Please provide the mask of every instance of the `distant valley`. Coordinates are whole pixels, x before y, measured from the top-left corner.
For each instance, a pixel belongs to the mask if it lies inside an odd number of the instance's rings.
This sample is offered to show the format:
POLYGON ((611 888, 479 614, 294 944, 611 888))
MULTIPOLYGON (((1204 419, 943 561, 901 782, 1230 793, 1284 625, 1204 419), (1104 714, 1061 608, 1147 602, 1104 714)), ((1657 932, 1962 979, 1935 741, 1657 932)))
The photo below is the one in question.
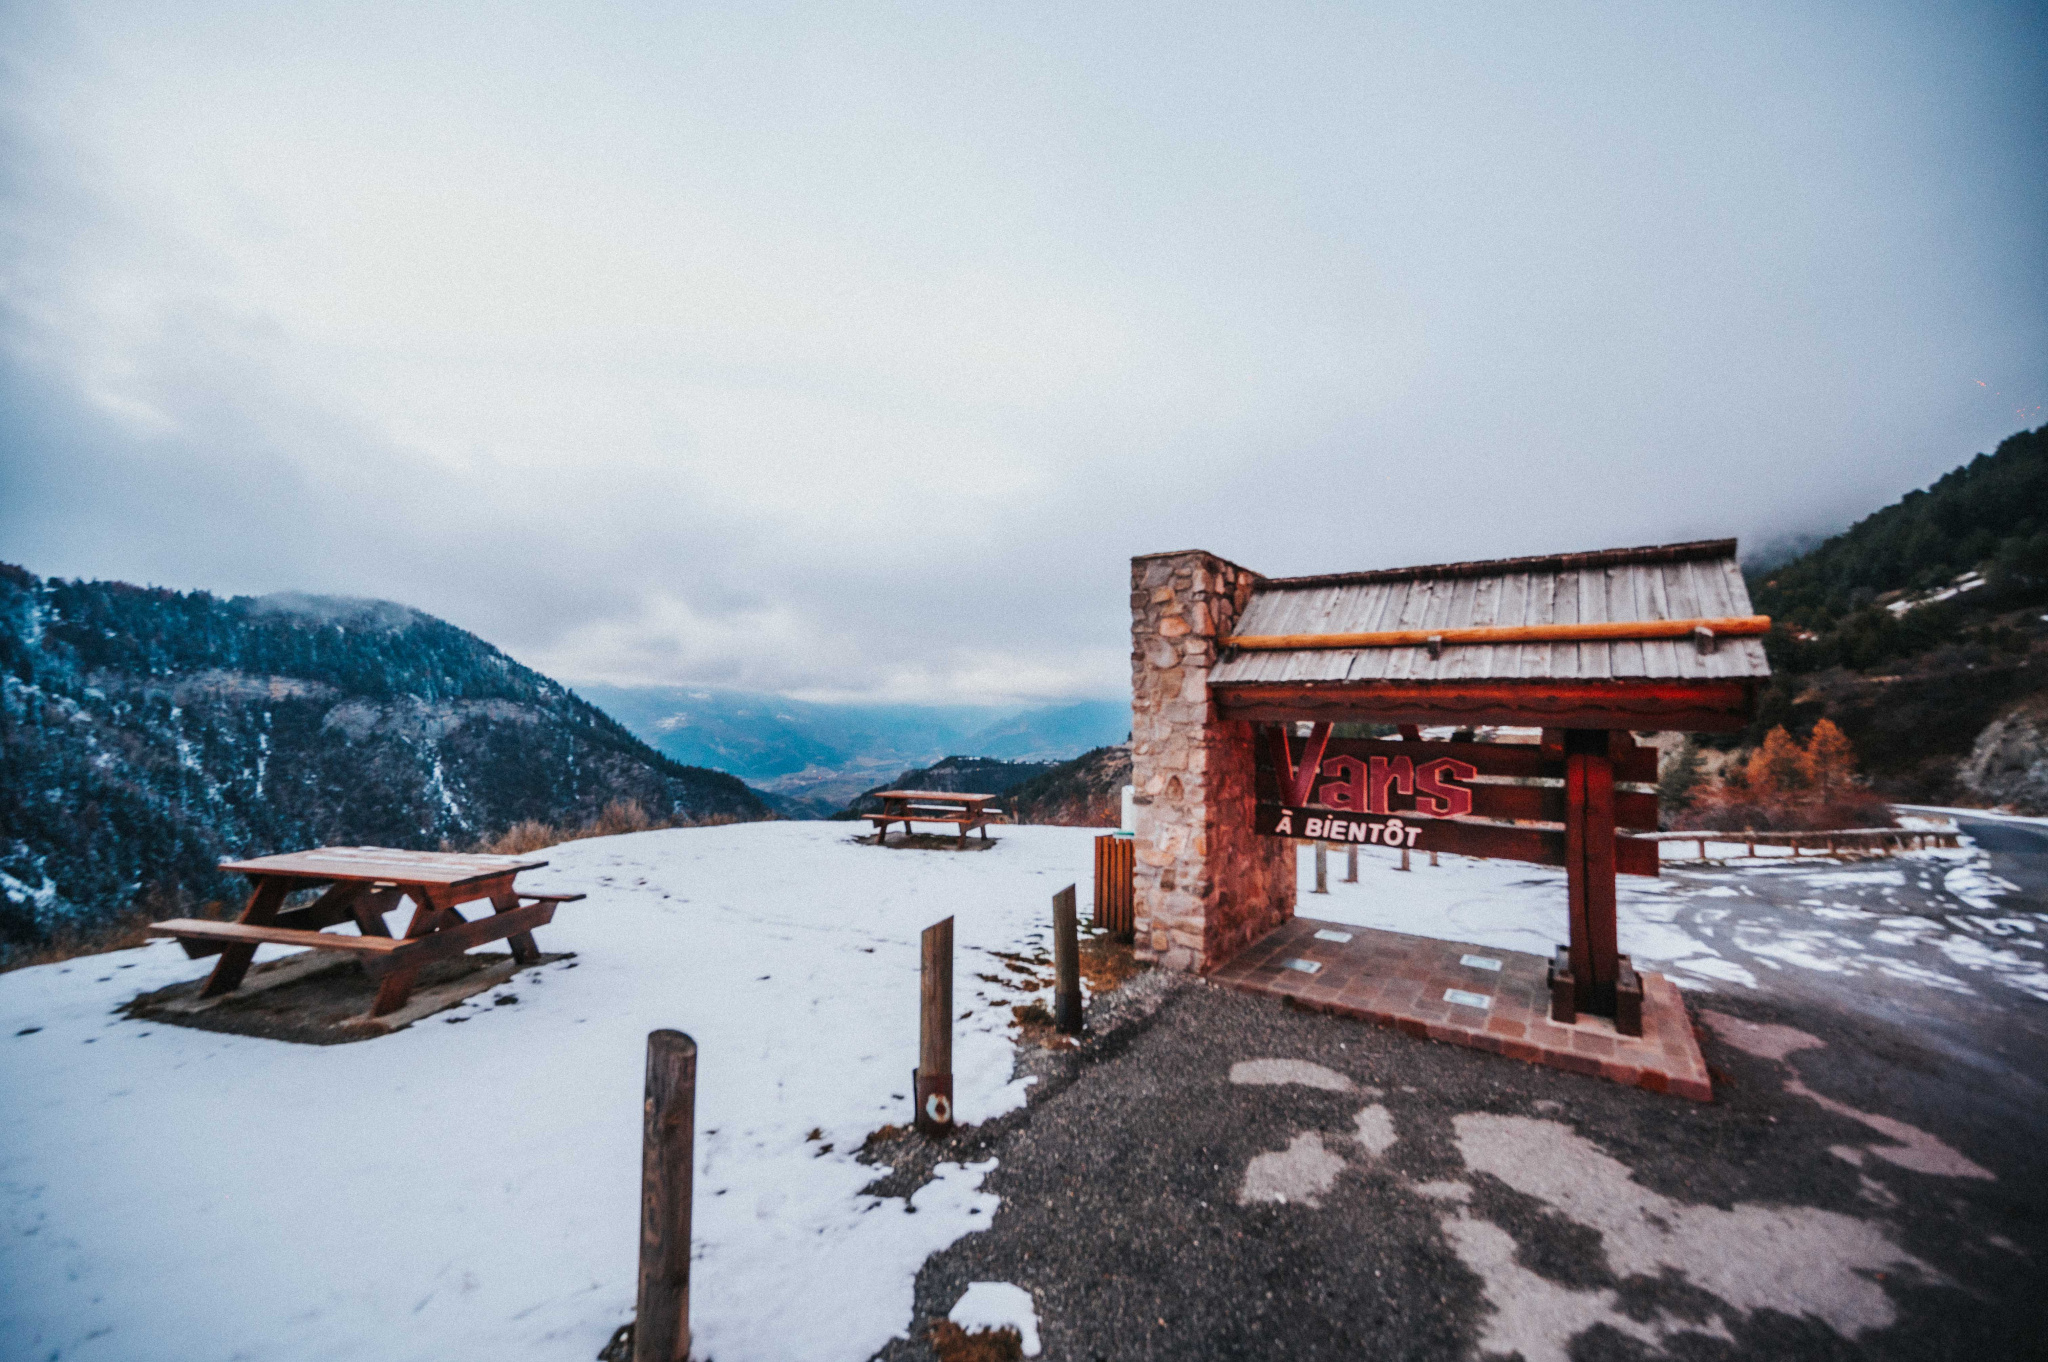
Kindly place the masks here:
POLYGON ((576 690, 661 753, 684 765, 709 767, 738 775, 787 817, 824 817, 906 769, 926 767, 944 757, 959 754, 1029 762, 1060 762, 1098 747, 1123 743, 1130 729, 1128 700, 1085 701, 1046 706, 964 707, 806 703, 768 694, 676 686, 622 687, 589 683, 576 690))

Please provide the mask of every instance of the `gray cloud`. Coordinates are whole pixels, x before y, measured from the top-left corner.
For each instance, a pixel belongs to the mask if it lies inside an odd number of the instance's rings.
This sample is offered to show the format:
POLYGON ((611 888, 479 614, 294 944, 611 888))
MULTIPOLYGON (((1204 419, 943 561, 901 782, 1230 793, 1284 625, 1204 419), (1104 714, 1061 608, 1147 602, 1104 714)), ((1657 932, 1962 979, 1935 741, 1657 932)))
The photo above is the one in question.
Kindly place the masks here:
POLYGON ((1520 12, 1199 8, 862 12, 730 9, 651 17, 601 6, 81 6, 8 14, 0 334, 0 554, 43 571, 210 587, 389 596, 451 618, 566 679, 669 680, 840 696, 965 700, 1113 693, 1124 675, 1124 577, 1130 554, 1200 544, 1267 572, 1303 572, 1735 533, 1754 540, 1837 526, 2043 417, 2042 21, 2027 9, 1593 7, 1520 12))

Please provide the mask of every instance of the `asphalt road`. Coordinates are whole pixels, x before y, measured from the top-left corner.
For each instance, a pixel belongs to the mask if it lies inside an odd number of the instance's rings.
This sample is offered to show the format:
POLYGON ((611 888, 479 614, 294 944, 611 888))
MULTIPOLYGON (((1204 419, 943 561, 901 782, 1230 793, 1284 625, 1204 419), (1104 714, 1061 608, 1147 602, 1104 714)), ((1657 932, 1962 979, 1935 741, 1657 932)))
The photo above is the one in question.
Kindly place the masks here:
POLYGON ((1012 1281, 1034 1294, 1046 1359, 1231 1358, 1775 1358, 2019 1358, 2048 1356, 2040 1315, 2048 1256, 2048 1005, 2032 993, 2020 922, 2048 934, 2048 902, 2039 889, 2048 835, 2006 823, 1978 831, 2009 891, 1939 860, 1682 872, 1679 919, 1756 978, 1691 998, 1718 1086, 1713 1104, 1684 1102, 1152 975, 1101 1008, 1098 1034, 1080 1051, 1034 1057, 1042 1092, 1025 1111, 924 1157, 998 1157, 987 1186, 1004 1198, 990 1230, 961 1240, 922 1269, 912 1335, 881 1356, 927 1358, 926 1332, 973 1281, 1012 1281))
POLYGON ((1994 869, 2017 886, 2037 908, 2048 907, 2048 826, 1998 819, 1951 815, 1977 844, 1992 855, 1994 869))

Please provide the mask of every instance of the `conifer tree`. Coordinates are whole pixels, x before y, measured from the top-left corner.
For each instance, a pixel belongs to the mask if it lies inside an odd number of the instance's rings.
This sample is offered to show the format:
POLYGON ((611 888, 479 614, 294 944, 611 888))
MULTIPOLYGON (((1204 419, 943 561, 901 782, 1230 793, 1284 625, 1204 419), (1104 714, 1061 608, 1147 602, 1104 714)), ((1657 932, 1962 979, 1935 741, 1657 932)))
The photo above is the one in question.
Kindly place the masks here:
POLYGON ((1703 762, 1696 740, 1689 735, 1659 779, 1658 793, 1662 809, 1667 813, 1676 813, 1691 807, 1703 776, 1703 762))

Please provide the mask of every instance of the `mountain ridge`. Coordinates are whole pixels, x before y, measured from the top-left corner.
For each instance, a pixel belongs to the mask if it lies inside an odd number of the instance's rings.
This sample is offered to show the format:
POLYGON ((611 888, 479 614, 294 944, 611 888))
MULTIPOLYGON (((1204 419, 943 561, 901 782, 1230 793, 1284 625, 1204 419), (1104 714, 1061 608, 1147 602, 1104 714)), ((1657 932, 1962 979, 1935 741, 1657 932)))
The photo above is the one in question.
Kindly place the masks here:
POLYGON ((217 871, 220 859, 323 844, 466 845, 520 821, 585 822, 612 800, 633 799, 660 821, 754 820, 769 810, 734 776, 686 766, 655 752, 597 707, 460 628, 396 603, 299 595, 229 598, 114 582, 44 580, 18 566, 0 565, 0 952, 123 915, 144 899, 172 907, 237 895, 239 883, 217 871))
POLYGON ((1775 619, 1764 643, 1774 671, 1749 730, 1708 742, 1719 747, 1755 746, 1774 725, 1803 733, 1826 717, 1850 736, 1876 789, 1892 798, 1928 803, 2004 798, 1971 774, 1987 765, 1978 749, 1996 722, 2048 687, 2048 465, 2048 426, 2018 433, 1786 562, 1745 571, 1755 608, 1775 619))

